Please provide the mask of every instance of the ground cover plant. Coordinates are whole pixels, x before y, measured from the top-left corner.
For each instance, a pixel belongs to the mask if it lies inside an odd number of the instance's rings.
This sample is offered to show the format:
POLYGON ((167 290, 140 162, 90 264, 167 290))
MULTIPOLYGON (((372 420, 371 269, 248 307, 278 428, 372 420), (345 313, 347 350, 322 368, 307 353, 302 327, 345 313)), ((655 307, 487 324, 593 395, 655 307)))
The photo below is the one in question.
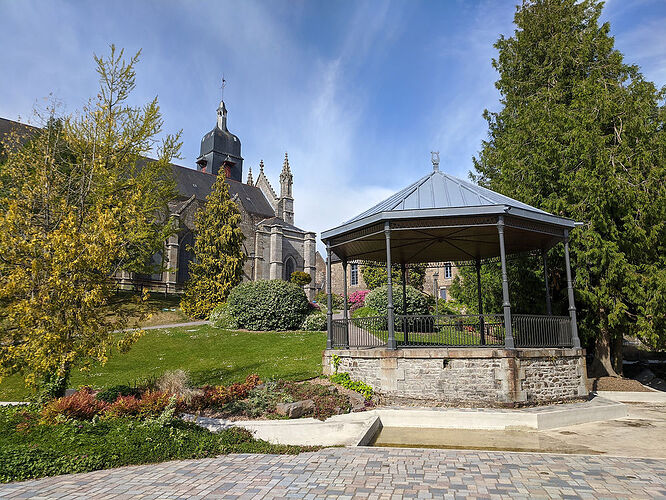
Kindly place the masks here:
MULTIPOLYGON (((127 353, 113 352, 105 366, 94 366, 87 372, 73 371, 70 386, 75 388, 84 385, 100 389, 122 384, 134 386, 148 379, 157 380, 165 371, 183 369, 188 371, 193 384, 197 386, 227 384, 243 381, 250 374, 255 373, 264 380, 275 378, 287 380, 303 380, 319 376, 321 372, 321 352, 325 348, 326 336, 321 332, 255 332, 223 330, 206 325, 196 327, 148 330, 127 353)), ((26 389, 20 376, 11 376, 0 382, 0 401, 21 401, 32 396, 31 390, 26 389)))
POLYGON ((87 419, 63 418, 53 422, 44 421, 42 410, 38 405, 0 408, 0 483, 62 474, 83 472, 134 464, 152 463, 177 459, 205 458, 228 453, 298 453, 312 448, 277 445, 254 439, 249 432, 242 429, 232 428, 216 433, 174 417, 167 409, 156 418, 116 417, 87 419))

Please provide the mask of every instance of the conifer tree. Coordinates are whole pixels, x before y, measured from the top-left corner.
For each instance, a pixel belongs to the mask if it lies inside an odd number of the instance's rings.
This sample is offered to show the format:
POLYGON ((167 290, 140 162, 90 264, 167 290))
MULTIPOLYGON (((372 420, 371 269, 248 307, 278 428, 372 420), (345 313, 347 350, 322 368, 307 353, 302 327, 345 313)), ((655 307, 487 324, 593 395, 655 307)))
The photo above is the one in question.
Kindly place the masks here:
MULTIPOLYGON (((516 29, 512 37, 500 37, 495 45, 500 55, 492 61, 500 76, 496 84, 501 96, 499 112, 485 112, 490 134, 474 164, 478 183, 550 212, 585 223, 571 234, 572 259, 580 330, 595 351, 594 369, 613 375, 621 373, 623 335, 635 335, 654 348, 666 347, 666 154, 664 90, 645 80, 637 67, 624 62, 622 54, 615 48, 608 23, 598 24, 603 3, 592 0, 530 0, 518 7, 515 18, 516 29)), ((561 276, 561 250, 553 250, 553 277, 561 276)))
POLYGON ((225 301, 232 288, 242 281, 244 259, 243 244, 244 236, 240 228, 241 217, 237 204, 229 198, 228 185, 223 176, 219 175, 216 180, 203 208, 196 214, 195 227, 194 258, 190 263, 190 275, 181 304, 183 311, 191 317, 206 318, 215 307, 225 301))

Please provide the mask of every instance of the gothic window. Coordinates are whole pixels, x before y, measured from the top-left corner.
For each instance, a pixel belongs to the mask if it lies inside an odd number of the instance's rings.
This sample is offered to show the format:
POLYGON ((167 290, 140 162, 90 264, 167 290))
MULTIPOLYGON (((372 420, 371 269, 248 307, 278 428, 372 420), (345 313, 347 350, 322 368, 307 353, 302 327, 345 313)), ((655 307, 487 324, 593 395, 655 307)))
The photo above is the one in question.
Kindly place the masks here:
POLYGON ((358 264, 354 263, 351 264, 350 277, 350 285, 353 286, 357 286, 358 284, 358 264))
POLYGON ((189 263, 194 257, 193 249, 194 245, 194 238, 193 233, 188 231, 180 236, 179 240, 178 257, 177 283, 182 284, 186 282, 189 278, 189 263))
POLYGON ((285 281, 289 281, 291 277, 291 275, 295 270, 295 263, 293 258, 288 256, 284 263, 284 279, 285 281))
POLYGON ((452 277, 452 264, 450 263, 445 263, 445 272, 444 274, 446 279, 451 279, 452 277))

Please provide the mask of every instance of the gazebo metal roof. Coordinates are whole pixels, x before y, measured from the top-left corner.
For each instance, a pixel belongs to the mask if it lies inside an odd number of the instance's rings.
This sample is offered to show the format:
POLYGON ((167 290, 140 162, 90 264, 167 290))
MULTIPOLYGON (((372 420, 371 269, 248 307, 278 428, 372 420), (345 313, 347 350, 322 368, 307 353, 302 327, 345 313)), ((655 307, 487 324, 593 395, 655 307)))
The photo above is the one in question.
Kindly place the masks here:
POLYGON ((403 263, 440 262, 449 260, 462 261, 485 259, 499 256, 497 224, 501 218, 507 226, 507 254, 541 249, 546 250, 563 240, 566 232, 576 226, 573 220, 554 215, 472 183, 457 178, 439 170, 438 163, 434 163, 434 169, 422 178, 343 224, 322 233, 322 240, 330 244, 334 253, 344 260, 360 259, 385 262, 385 243, 383 233, 386 223, 390 224, 393 235, 394 262, 403 263))
POLYGON ((430 209, 470 208, 475 214, 478 207, 504 205, 544 214, 548 213, 531 206, 477 185, 457 178, 438 170, 434 170, 427 175, 347 222, 350 223, 381 212, 430 209))

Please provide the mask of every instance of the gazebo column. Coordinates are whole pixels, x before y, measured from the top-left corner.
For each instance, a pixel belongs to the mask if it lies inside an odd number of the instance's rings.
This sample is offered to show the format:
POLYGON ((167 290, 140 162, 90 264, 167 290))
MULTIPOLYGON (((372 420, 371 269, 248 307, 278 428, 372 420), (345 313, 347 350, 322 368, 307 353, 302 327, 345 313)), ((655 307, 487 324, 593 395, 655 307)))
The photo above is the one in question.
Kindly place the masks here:
POLYGON ((392 281, 391 246, 390 237, 391 235, 390 224, 386 221, 384 232, 385 232, 386 246, 386 258, 387 280, 388 284, 387 291, 387 310, 388 332, 388 348, 393 350, 397 349, 397 345, 395 337, 394 324, 395 318, 394 311, 392 281))
POLYGON ((476 261, 477 287, 477 291, 478 309, 479 315, 480 337, 480 345, 486 345, 485 332, 485 327, 483 313, 482 291, 481 288, 481 263, 479 258, 476 261))
POLYGON ((327 349, 332 349, 333 347, 332 313, 332 297, 331 274, 331 253, 330 243, 326 242, 327 255, 326 266, 326 280, 327 302, 327 349))
MULTIPOLYGON (((407 314, 406 284, 407 275, 406 264, 401 262, 402 291, 402 302, 403 306, 402 311, 403 316, 406 316, 407 314)), ((407 318, 403 317, 403 329, 404 340, 405 346, 408 341, 408 337, 407 318)))
POLYGON ((343 306, 344 308, 343 315, 345 327, 345 347, 349 347, 349 333, 348 310, 348 303, 347 272, 347 266, 348 264, 346 259, 342 260, 343 274, 343 279, 344 283, 343 290, 343 297, 344 301, 343 306))
POLYGON ((576 309, 574 299, 573 283, 570 264, 569 247, 569 232, 566 228, 564 231, 564 238, 565 260, 567 281, 569 312, 571 323, 572 342, 574 348, 580 348, 581 346, 580 340, 578 335, 577 324, 576 309))
POLYGON ((511 317, 511 309, 509 295, 508 281, 506 267, 506 257, 504 235, 504 217, 500 215, 497 224, 499 236, 500 252, 502 279, 503 306, 505 329, 505 347, 509 349, 514 349, 515 345, 512 332, 511 317))
POLYGON ((552 316, 552 309, 550 292, 549 285, 549 279, 547 259, 547 250, 542 250, 543 267, 545 286, 546 305, 546 309, 547 315, 552 316))

